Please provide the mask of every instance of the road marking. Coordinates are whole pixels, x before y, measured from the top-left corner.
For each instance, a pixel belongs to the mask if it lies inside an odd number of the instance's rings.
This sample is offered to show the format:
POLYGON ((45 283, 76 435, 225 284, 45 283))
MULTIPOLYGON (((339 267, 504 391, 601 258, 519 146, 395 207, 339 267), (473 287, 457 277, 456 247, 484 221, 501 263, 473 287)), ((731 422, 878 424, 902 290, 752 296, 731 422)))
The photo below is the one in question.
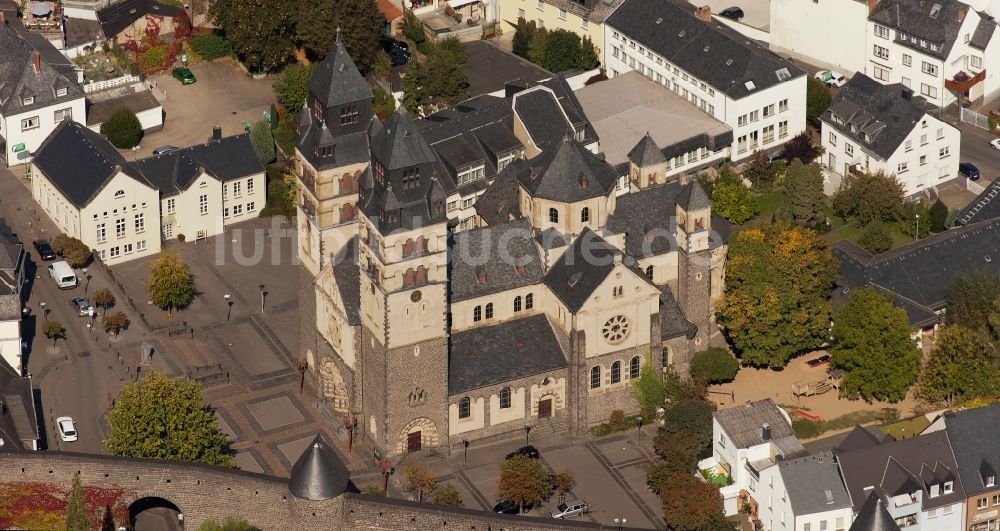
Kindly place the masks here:
POLYGON ((480 492, 472 483, 464 473, 463 471, 456 471, 455 476, 471 493, 477 503, 481 506, 484 511, 492 511, 492 506, 490 506, 485 498, 480 492))
POLYGON ((630 499, 634 502, 650 523, 654 525, 656 529, 663 529, 662 519, 655 514, 649 507, 634 491, 614 465, 613 466, 610 462, 593 442, 587 442, 585 445, 588 450, 598 461, 601 466, 607 471, 630 499))

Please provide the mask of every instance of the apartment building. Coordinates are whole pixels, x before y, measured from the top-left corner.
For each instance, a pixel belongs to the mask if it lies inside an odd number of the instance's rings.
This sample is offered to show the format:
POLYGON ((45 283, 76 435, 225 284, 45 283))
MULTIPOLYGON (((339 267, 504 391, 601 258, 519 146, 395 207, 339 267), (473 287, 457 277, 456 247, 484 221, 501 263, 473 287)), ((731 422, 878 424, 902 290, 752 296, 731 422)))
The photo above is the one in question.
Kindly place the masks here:
POLYGON ((806 122, 806 72, 711 18, 710 10, 671 0, 627 0, 607 20, 604 62, 610 78, 634 70, 668 88, 704 112, 731 127, 733 131, 731 158, 735 160, 745 159, 758 150, 773 152, 789 139, 804 130, 806 122))
POLYGON ((844 176, 854 172, 883 172, 897 177, 903 187, 905 195, 914 195, 958 177, 961 135, 957 128, 939 119, 938 109, 900 83, 884 85, 859 72, 839 92, 830 107, 820 118, 822 142, 825 154, 822 161, 828 170, 827 192, 835 190, 844 176))
POLYGON ((945 430, 951 444, 966 493, 964 530, 969 531, 995 531, 1000 528, 1000 486, 998 482, 997 471, 1000 467, 1000 450, 995 441, 995 430, 1000 424, 1000 406, 994 405, 948 413, 943 416, 945 430))
POLYGON ((499 18, 504 31, 513 31, 519 19, 536 22, 537 26, 552 30, 563 29, 577 34, 582 37, 589 37, 598 50, 599 57, 604 41, 605 22, 608 17, 624 0, 501 0, 499 4, 499 18))
POLYGON ((760 473, 760 502, 758 516, 764 531, 846 531, 851 525, 853 514, 851 501, 840 475, 832 453, 827 451, 793 459, 778 461, 776 465, 763 469, 760 473))

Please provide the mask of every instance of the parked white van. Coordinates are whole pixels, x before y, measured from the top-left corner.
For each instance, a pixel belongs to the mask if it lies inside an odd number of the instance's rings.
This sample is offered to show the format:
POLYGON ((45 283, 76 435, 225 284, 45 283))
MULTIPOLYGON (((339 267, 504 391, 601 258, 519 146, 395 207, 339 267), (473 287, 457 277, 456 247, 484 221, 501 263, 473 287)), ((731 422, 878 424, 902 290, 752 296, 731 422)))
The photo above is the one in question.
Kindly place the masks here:
POLYGON ((66 261, 58 261, 48 266, 49 273, 60 289, 70 289, 77 286, 78 280, 74 271, 66 261))

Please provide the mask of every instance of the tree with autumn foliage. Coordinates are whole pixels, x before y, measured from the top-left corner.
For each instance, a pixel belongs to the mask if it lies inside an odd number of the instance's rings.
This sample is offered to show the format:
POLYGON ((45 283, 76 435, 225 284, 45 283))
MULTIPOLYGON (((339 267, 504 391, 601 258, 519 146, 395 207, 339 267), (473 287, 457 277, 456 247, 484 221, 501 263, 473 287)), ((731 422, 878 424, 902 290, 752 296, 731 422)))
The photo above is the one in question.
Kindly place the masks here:
POLYGON ((241 61, 251 70, 260 72, 273 70, 282 65, 291 55, 295 47, 295 19, 298 12, 298 0, 214 0, 209 11, 213 23, 223 29, 226 39, 232 44, 232 48, 241 61))
POLYGON ((836 264, 826 241, 814 231, 782 222, 742 231, 731 238, 727 262, 726 293, 717 311, 718 321, 743 364, 760 367, 783 368, 791 356, 821 345, 827 339, 831 308, 828 298, 836 276, 836 264))
POLYGON ((403 468, 404 473, 407 479, 407 485, 408 489, 417 491, 418 495, 418 501, 422 501, 424 493, 429 493, 434 490, 438 482, 437 478, 434 474, 424 463, 417 461, 413 461, 406 464, 403 468))
POLYGON ((539 461, 523 455, 516 455, 504 461, 501 466, 501 473, 498 480, 497 491, 499 497, 516 504, 522 513, 526 507, 534 506, 542 503, 548 496, 552 489, 552 485, 547 471, 539 461))
POLYGON ((301 16, 296 26, 296 39, 314 58, 321 59, 330 51, 339 29, 341 42, 360 71, 365 72, 374 64, 380 50, 379 39, 383 32, 385 18, 378 10, 375 0, 339 0, 335 2, 328 0, 302 0, 301 11, 306 16, 301 16))
POLYGON ((71 488, 67 502, 66 513, 66 531, 90 531, 90 521, 84 497, 84 493, 80 477, 80 472, 76 471, 73 476, 71 488))
POLYGON ((689 473, 675 473, 667 480, 661 482, 659 486, 664 513, 663 518, 668 528, 677 531, 717 531, 733 529, 733 525, 725 518, 722 498, 717 486, 701 480, 689 473))

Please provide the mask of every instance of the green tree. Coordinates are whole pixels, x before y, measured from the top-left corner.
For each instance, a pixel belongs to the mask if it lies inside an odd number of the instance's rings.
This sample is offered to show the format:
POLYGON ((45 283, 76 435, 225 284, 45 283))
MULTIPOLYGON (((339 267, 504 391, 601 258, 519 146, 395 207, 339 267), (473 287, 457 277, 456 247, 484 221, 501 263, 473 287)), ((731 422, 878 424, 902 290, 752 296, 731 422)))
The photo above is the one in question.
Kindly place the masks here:
POLYGON ((692 377, 704 379, 707 383, 718 383, 729 382, 735 379, 740 367, 739 361, 726 349, 715 347, 695 354, 692 360, 690 370, 692 377))
POLYGON ((418 491, 418 501, 422 501, 424 493, 429 493, 434 490, 438 482, 437 478, 429 468, 421 462, 415 461, 410 461, 404 468, 404 472, 406 476, 408 489, 418 491))
POLYGON ((543 60, 541 66, 553 72, 562 72, 576 67, 580 58, 580 49, 581 39, 576 33, 561 29, 549 32, 545 45, 543 60))
POLYGON ((396 107, 396 103, 393 96, 378 88, 373 90, 374 97, 373 100, 373 108, 376 115, 382 122, 386 122, 395 111, 396 107))
POLYGON ((816 159, 819 153, 815 146, 813 146, 811 137, 808 131, 804 131, 791 138, 783 147, 783 156, 788 163, 797 159, 801 161, 805 164, 810 164, 816 159))
POLYGON ((525 59, 529 59, 529 47, 536 29, 536 25, 535 21, 527 21, 523 18, 519 18, 515 29, 515 33, 512 40, 512 49, 513 53, 525 59))
POLYGON ((52 245, 53 249, 64 258, 73 267, 81 267, 87 265, 93 257, 92 252, 90 248, 80 240, 69 236, 65 234, 60 234, 53 240, 52 245))
POLYGON ((424 65, 414 60, 408 64, 403 82, 403 106, 414 116, 426 115, 466 99, 468 82, 462 66, 466 59, 464 50, 455 38, 442 39, 435 45, 428 45, 427 61, 424 65))
POLYGON ((656 409, 664 405, 666 396, 666 389, 659 376, 651 363, 648 360, 640 366, 640 378, 632 380, 631 384, 633 393, 639 404, 642 411, 643 416, 647 418, 653 418, 656 414, 656 409))
POLYGON ((261 531, 260 529, 248 523, 245 519, 232 517, 228 517, 221 523, 211 519, 204 522, 198 527, 198 531, 261 531))
POLYGON ((658 431, 653 443, 655 451, 676 471, 689 473, 695 469, 698 461, 711 455, 712 433, 712 415, 714 405, 701 398, 691 398, 683 399, 667 408, 664 414, 664 424, 658 431))
POLYGON ((584 70, 591 70, 599 66, 600 62, 595 45, 589 35, 585 35, 580 45, 580 52, 577 61, 577 67, 584 70))
POLYGON ((858 244, 867 251, 873 254, 878 254, 890 250, 893 245, 893 238, 891 233, 887 227, 881 222, 873 222, 862 227, 858 239, 858 244))
POLYGON ((717 310, 718 319, 727 337, 745 365, 783 368, 791 356, 822 344, 827 339, 830 310, 829 296, 836 274, 836 266, 827 243, 814 231, 781 223, 740 231, 731 239, 727 263, 726 293, 717 310))
POLYGON ((171 311, 175 308, 184 308, 193 300, 195 292, 194 280, 187 265, 175 251, 162 251, 158 258, 149 265, 149 274, 145 283, 146 289, 151 299, 159 308, 171 311))
POLYGON ((261 119, 252 124, 250 130, 250 141, 255 153, 263 164, 267 164, 275 160, 275 147, 270 125, 265 120, 261 119))
POLYGON ((661 460, 652 465, 648 466, 646 470, 647 480, 647 485, 651 491, 658 495, 661 493, 664 483, 670 480, 676 472, 673 467, 667 464, 667 462, 661 460))
POLYGON ((107 333, 113 333, 116 338, 120 333, 122 331, 128 328, 130 321, 124 312, 120 311, 115 312, 110 314, 106 313, 102 318, 102 325, 107 333))
POLYGON ((853 217, 862 225, 878 221, 883 222, 892 222, 902 220, 904 215, 904 193, 902 184, 895 176, 879 171, 874 173, 857 173, 852 179, 844 181, 832 198, 833 209, 843 218, 853 217))
POLYGON ((917 389, 920 396, 932 403, 943 403, 950 408, 959 402, 998 392, 1000 388, 998 364, 998 353, 994 343, 987 338, 984 332, 974 331, 960 325, 944 327, 936 339, 933 350, 919 377, 917 389))
POLYGON ((518 455, 506 460, 502 463, 500 476, 498 480, 497 493, 499 497, 517 505, 522 513, 525 508, 540 504, 548 495, 551 490, 551 484, 547 471, 539 461, 522 455, 518 455))
POLYGON ((108 139, 111 144, 120 149, 129 149, 139 144, 143 136, 143 131, 142 126, 134 112, 126 108, 120 108, 112 113, 110 117, 100 125, 100 134, 108 139))
POLYGON ((404 10, 403 20, 401 21, 400 28, 402 29, 404 36, 415 43, 418 49, 422 48, 421 44, 426 41, 426 36, 422 23, 411 10, 404 10))
POLYGON ((446 484, 432 491, 430 498, 430 502, 434 504, 461 507, 463 506, 463 502, 459 493, 453 484, 446 484))
POLYGON ((207 33, 192 36, 189 41, 192 51, 203 59, 210 60, 231 55, 233 52, 231 44, 225 38, 222 32, 217 29, 207 33))
POLYGON ((102 288, 102 289, 95 291, 92 296, 92 300, 95 305, 106 312, 111 307, 115 304, 115 298, 111 291, 107 288, 102 288))
POLYGON ((380 49, 379 38, 383 33, 385 18, 378 10, 376 2, 372 0, 340 0, 333 2, 326 0, 302 0, 299 19, 296 25, 296 38, 314 57, 322 58, 331 50, 338 31, 343 45, 361 72, 367 72, 375 62, 380 49))
POLYGON ((729 221, 736 224, 744 223, 760 212, 760 206, 758 200, 753 196, 748 188, 741 183, 722 183, 715 186, 711 195, 713 210, 729 221))
POLYGON ((891 296, 877 291, 873 288, 851 290, 849 298, 836 312, 831 333, 832 345, 830 352, 832 366, 848 371, 841 384, 841 392, 850 398, 859 396, 867 400, 885 400, 894 402, 902 399, 917 377, 920 353, 911 337, 912 330, 909 324, 905 310, 893 306, 891 296))
POLYGON ((931 227, 929 209, 924 201, 906 201, 903 206, 902 222, 897 226, 906 234, 911 237, 916 237, 923 238, 929 236, 931 232, 931 227))
POLYGON ((49 339, 53 340, 53 346, 54 348, 58 340, 66 337, 65 332, 65 328, 58 321, 50 320, 45 320, 43 323, 43 334, 49 339))
POLYGON ((947 229, 946 223, 947 223, 949 212, 948 208, 939 198, 931 206, 928 213, 930 230, 933 232, 941 232, 947 229))
POLYGON ((303 106, 308 96, 308 82, 317 67, 313 64, 309 65, 294 64, 286 67, 279 78, 272 85, 276 98, 281 105, 291 114, 297 113, 303 106))
POLYGON ((68 499, 66 510, 66 531, 90 531, 90 517, 87 508, 79 471, 75 471, 73 475, 71 488, 68 499))
POLYGON ((825 112, 830 105, 832 100, 831 93, 827 85, 811 76, 807 76, 807 108, 806 106, 807 119, 812 123, 817 124, 820 116, 825 112))
POLYGON ((717 486, 703 481, 689 473, 674 472, 670 478, 662 482, 660 494, 664 511, 663 517, 668 528, 677 531, 718 531, 734 528, 724 517, 723 502, 717 486))
POLYGON ((153 370, 136 383, 125 385, 120 396, 107 416, 110 433, 104 443, 111 455, 194 462, 227 467, 233 466, 232 457, 226 452, 227 438, 219 429, 217 419, 204 402, 199 384, 193 380, 171 379, 153 370))
POLYGON ((961 325, 971 330, 979 330, 987 324, 993 312, 994 303, 1000 296, 1000 273, 979 269, 958 275, 949 285, 946 300, 946 321, 949 326, 961 325))
POLYGON ((823 178, 820 166, 814 163, 807 165, 796 159, 790 163, 786 171, 784 181, 785 188, 781 210, 784 216, 797 224, 809 227, 816 227, 824 221, 823 209, 825 204, 825 196, 823 190, 823 178))
POLYGON ((546 28, 541 27, 536 29, 531 34, 531 39, 528 46, 528 60, 536 64, 540 65, 544 64, 545 54, 549 32, 546 28))
POLYGON ((294 48, 295 20, 298 10, 299 0, 215 0, 211 5, 209 13, 214 24, 222 28, 236 55, 251 71, 268 71, 277 68, 286 61, 294 48))

